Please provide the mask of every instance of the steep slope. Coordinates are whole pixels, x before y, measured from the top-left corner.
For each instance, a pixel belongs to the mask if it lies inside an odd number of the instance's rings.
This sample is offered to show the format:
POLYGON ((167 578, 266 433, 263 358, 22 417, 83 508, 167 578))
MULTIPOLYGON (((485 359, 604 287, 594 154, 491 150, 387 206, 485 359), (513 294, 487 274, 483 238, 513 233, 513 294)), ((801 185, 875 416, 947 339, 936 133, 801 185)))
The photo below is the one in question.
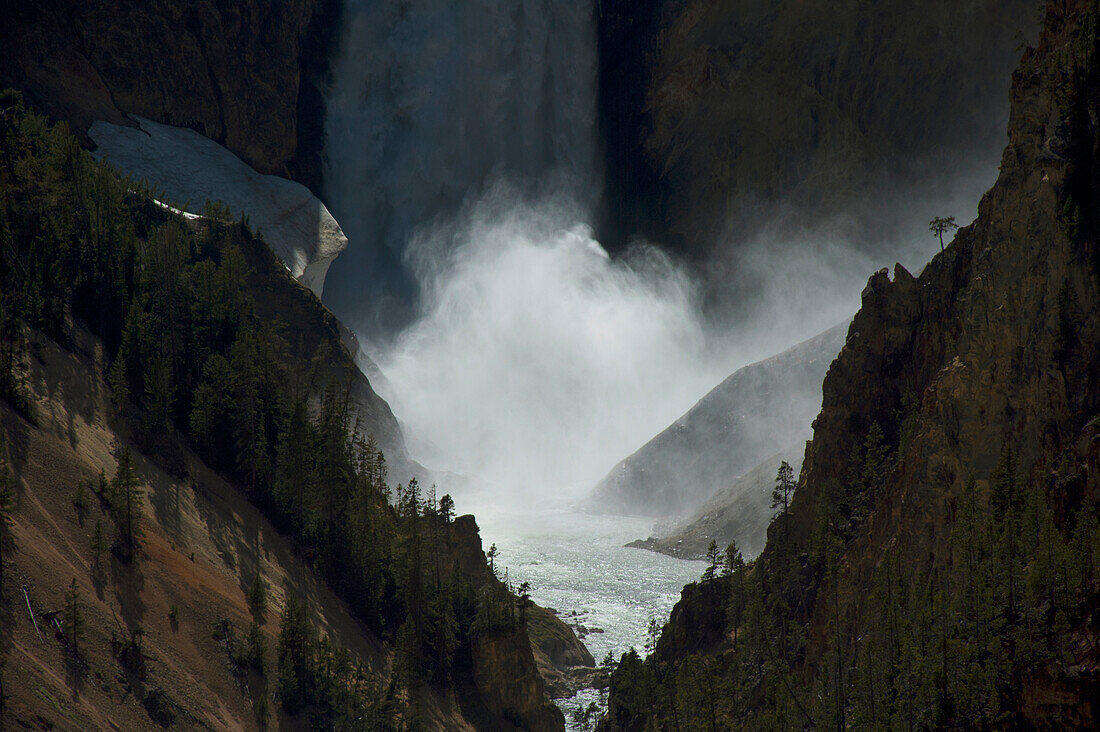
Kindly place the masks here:
POLYGON ((24 2, 6 3, 0 31, 0 86, 18 88, 55 118, 67 120, 81 134, 97 119, 122 124, 130 113, 167 124, 191 127, 232 151, 262 173, 291 177, 318 192, 321 183, 320 162, 323 121, 321 93, 338 7, 334 0, 253 1, 231 4, 172 0, 111 2, 24 2))
POLYGON ((800 445, 767 458, 759 465, 720 489, 699 508, 685 519, 649 538, 632 542, 628 546, 646 549, 684 559, 704 559, 712 540, 722 549, 734 542, 745 558, 753 558, 761 552, 765 544, 767 528, 776 511, 772 506, 772 491, 775 485, 777 470, 782 460, 788 462, 797 476, 801 468, 805 446, 800 445))
MULTIPOLYGON (((307 598, 315 625, 373 674, 386 675, 387 652, 350 614, 347 607, 316 579, 304 560, 235 489, 192 458, 189 462, 190 481, 173 477, 145 459, 138 460, 138 477, 144 489, 142 557, 134 568, 107 552, 97 559, 91 545, 97 523, 109 538, 111 521, 102 502, 84 486, 96 482, 101 471, 113 475, 120 440, 110 417, 110 388, 96 375, 103 372, 103 348, 96 340, 78 332, 71 352, 41 337, 35 341, 38 354, 29 377, 39 424, 27 423, 5 405, 0 405, 0 438, 17 480, 4 591, 5 725, 66 728, 149 728, 155 708, 163 710, 183 728, 251 729, 265 717, 271 728, 295 728, 298 724, 258 698, 268 684, 257 675, 236 671, 221 628, 224 619, 242 644, 251 619, 245 593, 258 573, 268 585, 268 621, 262 627, 267 649, 274 649, 287 592, 307 598), (84 632, 78 641, 79 659, 68 651, 65 592, 76 579, 84 632), (140 632, 142 668, 131 675, 120 661, 119 648, 140 632), (37 632, 29 614, 32 607, 39 627, 37 632), (56 611, 61 631, 49 619, 56 611)), ((460 726, 462 721, 453 700, 433 699, 433 714, 460 726)))
POLYGON ((776 356, 738 370, 710 392, 677 421, 617 465, 596 487, 586 504, 591 510, 666 517, 688 514, 732 480, 754 468, 779 445, 789 444, 809 434, 809 426, 819 404, 821 379, 844 341, 845 326, 838 326, 776 356))
POLYGON ((1036 24, 1035 4, 1027 0, 915 3, 875 0, 845 2, 736 0, 604 0, 600 13, 601 124, 607 152, 608 211, 614 220, 604 240, 639 232, 663 241, 676 241, 693 252, 703 252, 733 214, 743 226, 760 203, 791 202, 811 220, 851 207, 869 222, 890 183, 908 187, 930 173, 963 170, 976 156, 995 162, 1005 115, 1004 93, 1021 33, 1030 35, 1036 24))
MULTIPOLYGON (((288 595, 305 600, 311 624, 365 674, 364 684, 381 699, 394 668, 393 648, 375 636, 315 575, 307 556, 277 531, 234 487, 187 454, 188 480, 173 476, 140 457, 137 471, 144 496, 142 545, 136 565, 125 564, 109 551, 97 557, 92 545, 97 524, 110 536, 111 517, 106 503, 90 489, 101 472, 111 476, 117 468, 116 455, 125 442, 111 413, 110 387, 96 375, 104 372, 102 344, 78 330, 71 352, 44 338, 35 337, 37 356, 28 375, 39 422, 31 425, 0 402, 0 440, 17 480, 4 592, 7 631, 1 639, 6 667, 4 724, 74 728, 143 728, 169 720, 185 729, 298 729, 303 721, 282 712, 276 695, 275 656, 288 595), (263 633, 267 674, 252 669, 245 650, 252 616, 247 593, 257 575, 268 587, 263 633), (65 596, 71 580, 77 583, 82 631, 73 651, 65 596), (136 636, 142 650, 140 668, 128 668, 120 648, 136 636)), ((463 699, 451 691, 425 687, 404 701, 422 723, 433 729, 502 729, 501 713, 519 700, 536 708, 545 704, 526 637, 494 636, 490 650, 474 655, 476 668, 487 680, 463 699), (495 716, 478 705, 481 694, 496 698, 495 716)), ((484 585, 491 583, 474 518, 466 515, 450 524, 444 563, 484 585)), ((532 728, 553 729, 550 721, 532 728)))
MULTIPOLYGON (((17 94, 0 94, 0 395, 7 448, 0 468, 0 568, 9 563, 14 548, 21 584, 41 589, 24 599, 31 630, 5 623, 17 638, 16 653, 35 656, 41 685, 4 664, 5 693, 25 700, 26 720, 48 714, 34 698, 57 699, 58 683, 79 696, 83 684, 122 672, 121 691, 81 705, 83 715, 109 716, 112 704, 143 706, 158 723, 178 713, 198 725, 255 727, 272 700, 297 724, 562 729, 562 714, 548 700, 528 631, 526 614, 539 615, 539 635, 551 640, 537 649, 560 664, 586 654, 567 626, 517 597, 488 567, 473 516, 453 518, 453 500, 423 494, 415 480, 397 487, 395 506, 387 483, 387 462, 365 427, 393 420, 343 346, 337 322, 312 294, 294 281, 261 240, 244 225, 179 217, 148 198, 147 191, 90 158, 63 127, 26 112, 17 94), (143 648, 147 607, 165 608, 171 625, 193 610, 207 623, 210 604, 231 619, 235 593, 254 577, 266 546, 309 572, 283 595, 273 593, 283 612, 272 666, 264 664, 264 628, 216 622, 215 643, 247 700, 244 705, 226 697, 208 649, 158 639, 157 656, 143 648), (115 643, 108 642, 110 602, 66 601, 67 615, 42 617, 58 631, 63 653, 55 645, 24 652, 22 632, 38 637, 30 612, 50 611, 69 571, 75 576, 69 597, 83 597, 89 568, 121 584, 115 643), (176 601, 195 570, 162 547, 173 542, 212 543, 224 563, 202 569, 201 582, 215 589, 176 601), (316 636, 340 611, 354 618, 347 646, 316 636), (225 705, 232 720, 203 722, 207 717, 197 699, 225 705), (189 674, 211 674, 211 685, 195 693, 187 684, 189 674), (346 604, 322 612, 327 587, 346 604), (179 655, 203 654, 193 667, 179 655), (95 631, 75 618, 95 618, 95 631), (147 493, 153 516, 141 511, 147 493)), ((6 575, 3 608, 17 607, 6 575)), ((273 569, 273 582, 298 569, 273 569)))
POLYGON ((678 708, 683 715, 706 715, 707 695, 653 711, 637 704, 647 683, 669 689, 701 675, 725 724, 764 726, 1096 727, 1100 689, 1100 587, 1096 573, 1100 477, 1100 177, 1095 166, 1100 145, 1100 48, 1096 2, 1051 0, 1039 46, 1026 52, 1013 80, 1009 140, 996 186, 983 198, 979 218, 915 278, 900 267, 872 275, 845 346, 824 381, 822 407, 790 511, 771 525, 765 551, 748 572, 734 563, 727 577, 687 587, 650 662, 625 657, 613 688, 609 728, 635 729, 678 708))

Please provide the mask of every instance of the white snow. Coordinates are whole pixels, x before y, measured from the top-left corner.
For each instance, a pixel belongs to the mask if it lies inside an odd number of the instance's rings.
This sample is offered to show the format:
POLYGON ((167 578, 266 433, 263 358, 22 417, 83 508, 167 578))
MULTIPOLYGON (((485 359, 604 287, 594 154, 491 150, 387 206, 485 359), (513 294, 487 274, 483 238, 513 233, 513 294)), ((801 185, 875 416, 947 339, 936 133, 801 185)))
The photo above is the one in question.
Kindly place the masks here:
POLYGON ((292 274, 318 296, 322 295, 326 273, 334 258, 346 248, 348 240, 323 203, 301 184, 277 176, 260 174, 222 146, 190 129, 165 125, 134 116, 137 126, 129 128, 97 120, 88 133, 97 146, 94 155, 109 162, 133 177, 146 180, 160 197, 167 199, 173 207, 190 214, 199 214, 207 201, 223 201, 236 219, 246 214, 253 230, 261 232, 266 243, 283 261, 292 274))

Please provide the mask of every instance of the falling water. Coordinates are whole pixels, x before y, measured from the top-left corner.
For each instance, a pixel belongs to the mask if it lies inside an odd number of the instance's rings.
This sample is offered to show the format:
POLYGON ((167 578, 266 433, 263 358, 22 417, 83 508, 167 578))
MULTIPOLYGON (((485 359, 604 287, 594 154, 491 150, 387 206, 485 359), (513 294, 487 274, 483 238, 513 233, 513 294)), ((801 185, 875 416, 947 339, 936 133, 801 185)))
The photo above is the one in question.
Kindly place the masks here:
POLYGON ((583 217, 598 189, 596 110, 596 32, 594 0, 347 0, 327 101, 325 187, 327 202, 352 242, 327 280, 326 301, 343 319, 369 337, 392 332, 410 319, 418 288, 404 256, 408 243, 422 225, 447 219, 502 180, 531 197, 566 191, 583 217), (361 296, 368 283, 371 297, 361 296))

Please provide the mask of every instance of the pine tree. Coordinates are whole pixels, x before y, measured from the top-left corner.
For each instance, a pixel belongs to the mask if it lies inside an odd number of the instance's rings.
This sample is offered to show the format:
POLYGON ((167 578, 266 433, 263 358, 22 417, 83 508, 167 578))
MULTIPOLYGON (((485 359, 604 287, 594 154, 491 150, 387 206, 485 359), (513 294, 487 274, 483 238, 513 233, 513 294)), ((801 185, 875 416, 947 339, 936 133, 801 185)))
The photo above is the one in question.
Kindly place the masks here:
POLYGON ((492 543, 486 554, 489 564, 490 571, 494 576, 496 575, 495 564, 495 560, 499 553, 496 544, 492 543))
POLYGON ((773 509, 780 508, 778 515, 781 517, 785 516, 788 512, 790 500, 795 488, 795 481, 792 468, 786 461, 782 461, 777 472, 775 481, 775 485, 772 491, 772 501, 771 506, 773 509))
POLYGON ((90 549, 92 553, 92 564, 93 572, 98 573, 103 572, 103 557, 107 547, 103 533, 101 521, 97 519, 90 541, 90 549))
POLYGON ((647 625, 646 640, 644 651, 647 656, 651 655, 656 649, 662 630, 655 617, 651 616, 647 625))
POLYGON ((259 623, 254 620, 250 625, 247 641, 248 655, 248 660, 255 670, 262 675, 265 673, 266 659, 266 643, 259 623))
POLYGON ((732 638, 734 650, 736 651, 739 631, 744 621, 744 617, 747 604, 747 590, 745 582, 745 574, 746 566, 741 553, 737 548, 735 542, 731 542, 726 551, 726 561, 727 573, 730 579, 730 600, 727 610, 728 618, 733 634, 732 638))
POLYGON ((84 622, 79 589, 75 578, 73 578, 65 596, 64 624, 65 630, 65 637, 74 655, 79 655, 79 644, 83 634, 83 626, 84 622))
POLYGON ((264 624, 267 598, 266 591, 266 585, 261 574, 257 571, 249 588, 247 599, 249 607, 255 621, 260 624, 264 624))
POLYGON ((454 517, 454 502, 452 498, 449 494, 444 494, 439 501, 439 512, 440 516, 445 523, 450 523, 454 517))
POLYGON ((312 631, 307 620, 305 607, 296 596, 287 596, 286 604, 282 615, 277 654, 278 662, 278 692, 284 708, 288 714, 295 714, 312 701, 314 688, 314 641, 312 631))
POLYGON ((706 554, 706 560, 708 564, 704 571, 702 578, 704 582, 714 579, 720 563, 720 553, 717 544, 715 540, 711 540, 708 546, 706 554))
POLYGON ((525 580, 521 582, 518 588, 518 594, 519 618, 521 626, 526 624, 528 608, 533 604, 530 597, 530 582, 525 580))
POLYGON ((9 529, 12 522, 11 516, 15 497, 15 478, 9 466, 6 449, 0 432, 0 601, 3 600, 4 567, 7 560, 7 547, 9 540, 9 529))
POLYGON ((119 532, 119 556, 126 561, 132 560, 140 534, 140 511, 143 500, 130 447, 123 447, 119 455, 117 470, 112 485, 112 507, 113 517, 119 532))

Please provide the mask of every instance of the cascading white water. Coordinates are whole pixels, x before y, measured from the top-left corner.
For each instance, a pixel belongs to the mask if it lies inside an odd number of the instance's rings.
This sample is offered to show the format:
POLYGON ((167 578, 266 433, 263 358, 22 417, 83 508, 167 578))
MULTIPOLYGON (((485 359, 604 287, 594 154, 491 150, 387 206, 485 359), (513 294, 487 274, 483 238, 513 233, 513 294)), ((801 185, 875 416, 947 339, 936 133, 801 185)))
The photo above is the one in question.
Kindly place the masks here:
POLYGON ((402 262, 408 240, 423 224, 452 216, 465 202, 478 198, 490 183, 502 179, 530 194, 567 191, 583 211, 597 194, 596 65, 595 0, 346 0, 339 51, 334 61, 332 84, 326 100, 326 162, 324 186, 330 207, 352 243, 328 281, 325 300, 352 326, 377 334, 379 321, 394 320, 373 310, 404 305, 416 292, 402 262), (372 284, 373 297, 362 298, 364 283, 372 284))
MULTIPOLYGON (((612 262, 587 227, 600 188, 596 120, 596 27, 592 0, 347 0, 341 43, 327 104, 325 189, 327 201, 351 242, 326 281, 325 300, 350 325, 375 342, 374 356, 389 379, 380 385, 403 423, 413 455, 435 469, 464 471, 471 481, 456 498, 462 511, 482 499, 498 513, 477 506, 485 544, 497 543, 516 579, 530 578, 534 600, 601 628, 594 650, 619 654, 642 641, 648 616, 663 617, 698 567, 669 558, 621 548, 640 531, 638 520, 584 518, 561 512, 561 504, 578 497, 616 461, 676 417, 725 373, 708 356, 694 285, 674 263, 656 250, 643 248, 612 262), (393 319, 392 310, 420 295, 415 313, 393 319), (516 514, 500 514, 509 497, 520 506, 516 514), (535 496, 545 499, 540 511, 533 510, 535 496)), ((566 711, 597 696, 593 691, 560 703, 566 711)))

